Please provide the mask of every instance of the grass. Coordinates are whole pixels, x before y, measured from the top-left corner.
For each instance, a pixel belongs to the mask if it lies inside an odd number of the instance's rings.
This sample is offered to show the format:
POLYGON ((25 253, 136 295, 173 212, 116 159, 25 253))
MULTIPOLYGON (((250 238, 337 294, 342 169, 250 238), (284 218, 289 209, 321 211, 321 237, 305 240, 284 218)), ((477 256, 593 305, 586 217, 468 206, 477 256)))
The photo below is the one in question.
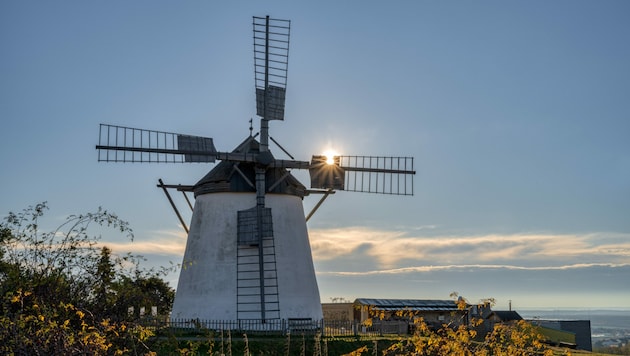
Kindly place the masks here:
MULTIPOLYGON (((248 355, 285 355, 289 356, 298 355, 334 356, 345 355, 361 348, 365 348, 362 356, 382 355, 382 351, 408 337, 392 335, 379 337, 320 337, 316 335, 295 334, 287 335, 242 334, 218 333, 210 330, 200 331, 163 329, 157 332, 157 336, 149 341, 148 346, 159 355, 223 355, 227 356, 248 355)), ((610 354, 596 353, 579 350, 571 350, 559 347, 552 347, 554 355, 591 356, 611 356, 610 354)))
POLYGON ((147 344, 151 349, 156 351, 158 355, 244 355, 248 354, 253 355, 310 355, 333 356, 344 355, 365 346, 370 350, 363 355, 372 355, 375 347, 380 352, 401 339, 400 338, 388 337, 350 337, 338 338, 328 337, 322 338, 317 335, 294 334, 285 336, 271 335, 218 334, 213 332, 178 332, 162 331, 147 344))

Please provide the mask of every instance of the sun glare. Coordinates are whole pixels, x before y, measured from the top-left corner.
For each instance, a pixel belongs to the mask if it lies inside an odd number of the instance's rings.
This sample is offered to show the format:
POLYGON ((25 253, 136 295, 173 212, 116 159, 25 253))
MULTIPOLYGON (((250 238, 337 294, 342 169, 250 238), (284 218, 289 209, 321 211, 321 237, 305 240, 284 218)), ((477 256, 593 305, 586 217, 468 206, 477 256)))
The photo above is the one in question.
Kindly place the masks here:
POLYGON ((333 158, 339 154, 333 150, 328 150, 324 152, 324 154, 326 157, 326 162, 328 165, 332 165, 335 163, 333 158))

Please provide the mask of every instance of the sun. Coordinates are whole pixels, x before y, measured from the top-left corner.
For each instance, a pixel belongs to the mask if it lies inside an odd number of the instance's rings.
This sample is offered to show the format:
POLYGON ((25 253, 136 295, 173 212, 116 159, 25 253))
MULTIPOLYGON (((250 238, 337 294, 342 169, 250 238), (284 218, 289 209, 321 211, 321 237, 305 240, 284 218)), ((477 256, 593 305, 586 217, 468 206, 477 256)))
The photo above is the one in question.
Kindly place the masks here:
POLYGON ((335 161, 334 157, 339 155, 337 152, 331 149, 324 151, 324 155, 326 156, 326 162, 328 165, 332 165, 336 162, 335 161))

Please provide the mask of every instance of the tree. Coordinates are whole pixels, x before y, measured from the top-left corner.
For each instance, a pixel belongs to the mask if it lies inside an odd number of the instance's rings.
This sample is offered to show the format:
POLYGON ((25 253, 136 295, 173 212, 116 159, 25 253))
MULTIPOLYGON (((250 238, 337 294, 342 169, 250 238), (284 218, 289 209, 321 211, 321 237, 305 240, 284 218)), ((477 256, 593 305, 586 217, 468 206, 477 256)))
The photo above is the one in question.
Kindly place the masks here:
POLYGON ((99 256, 98 244, 100 237, 88 235, 88 228, 93 224, 116 229, 133 239, 133 234, 127 223, 115 215, 99 208, 97 212, 70 216, 57 228, 49 232, 40 232, 39 221, 48 208, 46 203, 40 203, 17 214, 10 212, 1 226, 4 231, 2 238, 1 257, 8 271, 1 278, 8 279, 3 285, 3 292, 7 292, 6 288, 32 290, 39 297, 51 303, 62 301, 67 302, 71 301, 80 306, 88 306, 95 303, 95 294, 93 288, 98 278, 96 274, 99 256))
POLYGON ((11 212, 0 224, 0 339, 4 341, 0 347, 1 354, 115 354, 146 349, 144 342, 152 333, 135 322, 126 315, 127 301, 142 300, 148 303, 161 302, 163 307, 169 308, 173 301, 168 297, 175 292, 152 270, 144 270, 139 267, 139 257, 129 254, 123 257, 114 256, 109 248, 100 245, 100 236, 88 234, 93 229, 111 228, 133 240, 133 233, 127 223, 111 213, 99 208, 97 212, 70 216, 57 228, 49 232, 42 232, 39 225, 40 220, 48 208, 46 203, 41 203, 17 213, 11 212), (131 262, 132 269, 124 268, 131 262), (128 288, 129 284, 137 287, 128 288))
POLYGON ((144 308, 148 314, 152 307, 156 307, 161 314, 167 314, 172 307, 175 294, 174 290, 163 280, 155 276, 145 276, 139 275, 132 278, 123 275, 113 286, 115 293, 115 300, 113 304, 112 314, 124 318, 130 318, 134 319, 140 316, 140 308, 144 308), (133 307, 133 315, 128 315, 129 307, 133 307))

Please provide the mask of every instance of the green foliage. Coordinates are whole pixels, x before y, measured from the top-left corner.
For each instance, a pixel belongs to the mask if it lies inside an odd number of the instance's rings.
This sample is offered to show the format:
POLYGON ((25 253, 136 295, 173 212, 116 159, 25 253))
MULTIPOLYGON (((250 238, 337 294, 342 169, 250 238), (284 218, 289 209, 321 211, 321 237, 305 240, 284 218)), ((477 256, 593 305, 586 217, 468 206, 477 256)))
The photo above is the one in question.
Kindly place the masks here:
POLYGON ((48 207, 45 202, 16 213, 11 212, 0 224, 0 340, 4 341, 0 347, 0 354, 23 354, 104 355, 129 353, 150 353, 145 343, 153 333, 138 323, 134 315, 128 315, 127 310, 129 306, 150 308, 155 305, 165 312, 169 312, 175 292, 152 270, 142 270, 139 266, 140 257, 129 254, 122 257, 114 256, 110 249, 100 244, 100 235, 90 235, 90 230, 112 229, 132 240, 133 234, 127 223, 119 219, 116 215, 99 208, 97 212, 71 216, 53 231, 41 232, 40 221, 48 207))
MULTIPOLYGON (((318 335, 288 334, 283 337, 278 335, 263 335, 235 334, 233 338, 228 331, 196 329, 192 331, 186 331, 166 328, 158 331, 156 337, 146 342, 150 349, 156 351, 158 355, 169 355, 190 354, 194 350, 197 355, 244 355, 248 353, 252 355, 286 355, 331 356, 349 353, 366 343, 374 344, 373 340, 343 339, 328 339, 318 335)), ((379 346, 385 348, 392 343, 385 340, 379 340, 379 346)))
POLYGON ((123 354, 142 345, 152 334, 150 330, 128 323, 112 323, 108 319, 98 320, 90 313, 80 309, 71 304, 45 305, 36 304, 37 297, 31 293, 20 290, 10 296, 9 301, 16 310, 10 315, 0 315, 0 339, 5 341, 0 347, 1 354, 12 354, 25 355, 29 354, 52 355, 92 355, 123 354))

